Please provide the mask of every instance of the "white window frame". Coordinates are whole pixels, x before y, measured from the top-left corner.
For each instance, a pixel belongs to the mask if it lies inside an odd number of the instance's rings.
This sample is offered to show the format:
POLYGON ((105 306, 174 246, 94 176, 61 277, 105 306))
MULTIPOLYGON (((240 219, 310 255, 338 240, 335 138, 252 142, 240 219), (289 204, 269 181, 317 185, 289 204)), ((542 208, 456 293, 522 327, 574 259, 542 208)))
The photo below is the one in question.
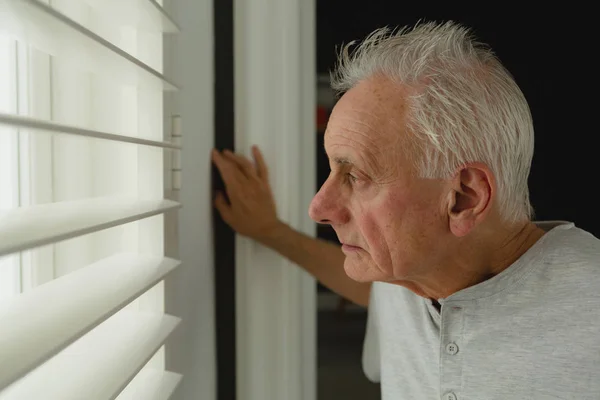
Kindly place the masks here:
MULTIPOLYGON (((266 2, 258 0, 235 1, 235 80, 236 150, 250 155, 250 147, 255 144, 262 149, 271 172, 270 177, 280 217, 294 228, 311 236, 316 234, 316 224, 309 218, 307 210, 316 188, 316 85, 315 0, 286 0, 266 2)), ((316 282, 312 277, 284 258, 243 237, 238 236, 236 254, 237 393, 246 400, 316 400, 317 343, 316 338, 316 282)))
POLYGON ((214 255, 211 224, 213 212, 211 189, 211 175, 210 152, 214 145, 214 50, 213 35, 214 23, 213 0, 165 0, 164 7, 174 18, 181 28, 181 34, 166 40, 164 72, 175 81, 185 83, 184 91, 167 95, 165 115, 180 115, 182 148, 181 155, 181 190, 177 195, 184 206, 179 212, 177 221, 166 221, 166 229, 176 229, 179 233, 179 245, 177 249, 167 245, 166 252, 177 252, 182 264, 178 271, 165 279, 165 312, 181 317, 184 322, 166 343, 166 368, 183 374, 184 378, 172 398, 176 400, 203 399, 216 400, 216 350, 214 284, 214 255))

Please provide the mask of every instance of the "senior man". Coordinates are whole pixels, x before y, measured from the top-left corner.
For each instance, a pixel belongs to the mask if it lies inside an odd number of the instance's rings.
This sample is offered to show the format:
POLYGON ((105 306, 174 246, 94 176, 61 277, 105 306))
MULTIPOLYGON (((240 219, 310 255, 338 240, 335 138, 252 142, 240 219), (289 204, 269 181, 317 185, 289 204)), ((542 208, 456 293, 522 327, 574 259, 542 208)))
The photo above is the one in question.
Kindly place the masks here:
POLYGON ((600 240, 570 223, 533 223, 527 183, 534 147, 534 133, 529 107, 517 84, 488 47, 476 41, 468 29, 450 21, 442 24, 426 23, 397 31, 377 30, 355 48, 345 47, 333 76, 333 87, 343 93, 333 111, 324 137, 332 172, 313 200, 308 213, 316 222, 334 227, 342 247, 300 234, 278 220, 268 182, 268 170, 258 149, 254 149, 255 164, 238 154, 213 152, 213 159, 225 180, 229 201, 219 194, 215 203, 225 221, 238 232, 265 244, 303 267, 327 287, 356 303, 368 306, 369 313, 363 365, 369 378, 381 382, 383 400, 443 399, 448 400, 600 399, 600 240))

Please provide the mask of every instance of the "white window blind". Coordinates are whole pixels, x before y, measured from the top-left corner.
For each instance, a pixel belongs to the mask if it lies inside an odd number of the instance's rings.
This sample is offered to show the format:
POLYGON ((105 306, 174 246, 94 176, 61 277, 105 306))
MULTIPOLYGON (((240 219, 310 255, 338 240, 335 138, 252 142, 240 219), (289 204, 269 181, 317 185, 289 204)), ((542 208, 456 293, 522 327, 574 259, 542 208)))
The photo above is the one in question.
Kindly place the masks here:
POLYGON ((165 197, 165 173, 179 157, 180 141, 172 142, 164 128, 164 92, 178 89, 162 72, 164 35, 178 33, 178 27, 156 0, 0 0, 0 400, 32 399, 63 400, 74 399, 167 400, 175 390, 182 376, 165 370, 164 343, 180 322, 179 318, 164 313, 163 279, 181 264, 164 254, 165 232, 165 214, 175 212, 181 204, 165 197))

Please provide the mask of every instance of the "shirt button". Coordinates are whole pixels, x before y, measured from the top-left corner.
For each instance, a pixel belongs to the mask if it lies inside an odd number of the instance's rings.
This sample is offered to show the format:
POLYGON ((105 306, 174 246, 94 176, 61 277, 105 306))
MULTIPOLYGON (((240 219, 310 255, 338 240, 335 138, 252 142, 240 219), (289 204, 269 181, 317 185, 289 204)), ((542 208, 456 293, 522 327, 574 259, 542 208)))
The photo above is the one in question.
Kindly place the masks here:
POLYGON ((450 392, 444 395, 443 400, 458 400, 458 398, 454 393, 450 392))
POLYGON ((454 343, 448 343, 446 347, 446 352, 451 355, 454 355, 458 353, 458 346, 454 343))

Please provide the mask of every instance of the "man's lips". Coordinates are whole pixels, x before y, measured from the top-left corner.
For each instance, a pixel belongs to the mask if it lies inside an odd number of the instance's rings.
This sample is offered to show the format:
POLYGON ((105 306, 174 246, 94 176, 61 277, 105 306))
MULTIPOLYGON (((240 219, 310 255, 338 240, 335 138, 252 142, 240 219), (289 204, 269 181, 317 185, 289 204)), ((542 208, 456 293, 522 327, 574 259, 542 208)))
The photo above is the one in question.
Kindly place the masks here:
POLYGON ((342 250, 345 251, 351 252, 354 251, 362 250, 362 248, 358 246, 351 245, 349 244, 343 243, 342 246, 342 250))

